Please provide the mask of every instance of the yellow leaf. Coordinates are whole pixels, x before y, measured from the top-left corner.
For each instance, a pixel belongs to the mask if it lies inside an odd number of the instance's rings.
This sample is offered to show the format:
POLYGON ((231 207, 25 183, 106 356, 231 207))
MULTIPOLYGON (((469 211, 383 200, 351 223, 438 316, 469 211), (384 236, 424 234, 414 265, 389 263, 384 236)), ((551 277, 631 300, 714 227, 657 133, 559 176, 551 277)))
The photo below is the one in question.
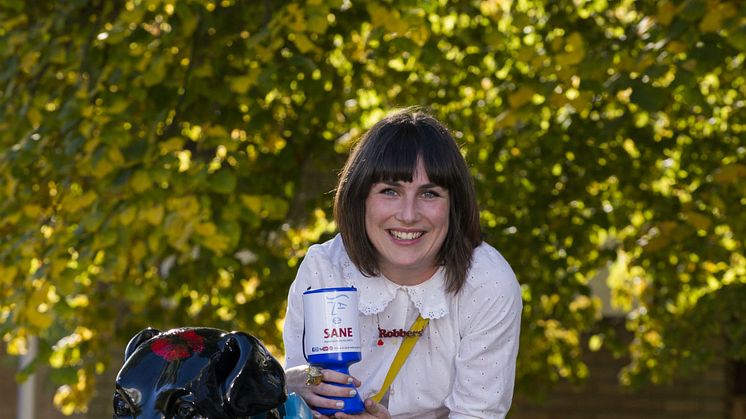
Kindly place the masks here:
POLYGON ((130 100, 123 98, 119 98, 112 103, 108 108, 108 113, 114 115, 118 114, 126 110, 130 103, 130 100))
POLYGON ((162 222, 164 213, 164 209, 162 205, 157 205, 145 210, 141 211, 141 216, 152 225, 157 225, 162 222))
POLYGON ((147 239, 147 247, 150 251, 154 253, 158 253, 164 246, 161 234, 150 234, 147 239))
POLYGON ((32 125, 34 127, 38 127, 41 123, 43 117, 40 111, 34 108, 30 108, 26 114, 26 116, 29 121, 32 125))
POLYGON ((581 111, 589 108, 593 97, 591 92, 583 91, 574 99, 570 101, 570 102, 576 110, 581 111))
POLYGON ((589 349, 594 352, 595 352, 601 349, 603 342, 603 335, 595 334, 590 337, 588 343, 589 349))
POLYGON ((581 34, 578 32, 574 32, 567 37, 564 47, 564 53, 557 54, 555 57, 555 61, 562 66, 569 65, 574 65, 580 63, 585 56, 585 48, 584 41, 581 34))
POLYGON ((314 43, 304 34, 299 32, 294 34, 293 41, 300 52, 304 54, 317 48, 314 43))
POLYGON ((23 55, 20 62, 20 66, 23 71, 28 74, 32 73, 33 69, 36 65, 41 54, 38 50, 32 50, 23 55))
POLYGON ((171 137, 164 141, 159 142, 160 154, 163 155, 169 154, 170 152, 177 151, 182 149, 185 140, 181 137, 171 137))
POLYGON ((288 5, 286 9, 288 16, 285 20, 287 21, 286 26, 290 29, 295 32, 301 32, 306 30, 306 25, 304 12, 299 8, 298 4, 293 3, 288 5))
POLYGON ((39 310, 39 305, 47 302, 46 296, 48 289, 48 284, 45 285, 34 291, 34 292, 23 310, 23 316, 29 324, 41 330, 46 329, 52 325, 53 317, 49 311, 41 312, 39 310))
POLYGON ((39 217, 42 213, 42 209, 39 205, 33 204, 27 204, 23 206, 23 212, 26 217, 31 218, 35 218, 39 217))
POLYGON ((281 198, 270 196, 266 196, 264 200, 264 213, 263 215, 271 219, 281 220, 285 218, 289 209, 289 205, 287 201, 281 198))
MULTIPOLYGON (((50 277, 58 278, 62 271, 64 271, 67 267, 69 262, 67 258, 52 258, 49 264, 50 268, 50 277)), ((60 282, 57 282, 55 285, 58 287, 60 282)))
POLYGON ((113 171, 114 165, 106 158, 100 158, 93 168, 93 175, 99 179, 104 177, 113 171))
POLYGON ((241 195, 241 201, 245 207, 252 211, 253 213, 258 214, 261 212, 262 204, 262 200, 261 196, 257 195, 241 195))
POLYGON ((722 26, 723 20, 734 16, 737 12, 732 4, 722 4, 718 2, 708 2, 709 9, 707 13, 700 23, 698 28, 704 33, 718 31, 722 26))
POLYGON ((667 50, 672 53, 676 54, 680 53, 685 52, 689 49, 689 44, 679 41, 674 40, 674 41, 669 42, 666 46, 666 50, 667 50))
POLYGON ((119 148, 115 146, 112 146, 108 148, 108 152, 107 154, 109 159, 113 165, 115 165, 120 166, 124 164, 125 160, 119 148))
POLYGON ((229 237, 221 234, 215 234, 203 241, 204 246, 214 251, 219 254, 223 254, 221 253, 228 248, 230 241, 229 237))
POLYGON ((133 176, 130 182, 133 189, 137 192, 143 192, 151 187, 151 180, 149 174, 143 170, 138 170, 133 176))
POLYGON ((733 163, 719 168, 713 174, 713 178, 716 182, 721 183, 731 183, 736 181, 741 178, 746 178, 746 165, 742 165, 737 163, 733 163))
POLYGON ((375 2, 368 2, 366 5, 368 12, 371 18, 371 23, 375 26, 382 26, 390 32, 401 34, 405 34, 409 26, 405 21, 400 18, 400 13, 396 10, 390 11, 385 7, 380 5, 375 2))
POLYGON ((185 223, 179 219, 170 217, 166 224, 164 230, 168 239, 168 243, 177 249, 183 251, 188 250, 187 242, 193 233, 193 228, 192 223, 185 223))
POLYGON ((323 13, 311 13, 308 17, 307 25, 310 32, 318 34, 323 34, 327 30, 329 22, 325 14, 323 13))
POLYGON ((197 77, 203 78, 207 78, 212 77, 214 73, 212 65, 209 61, 205 61, 200 65, 193 70, 193 74, 197 77))
POLYGON ((676 12, 676 6, 672 2, 668 1, 664 1, 658 5, 657 18, 661 25, 665 26, 669 26, 673 19, 676 12))
POLYGON ((231 92, 232 91, 239 94, 244 94, 254 85, 259 74, 261 70, 255 69, 251 69, 246 75, 233 77, 229 80, 231 92))
POLYGON ((147 253, 146 247, 142 241, 137 241, 132 247, 130 251, 134 262, 139 262, 144 258, 147 253))
POLYGON ((62 204, 64 209, 68 212, 73 213, 78 211, 89 206, 94 202, 95 202, 98 196, 94 191, 88 191, 82 195, 69 195, 64 199, 62 204))
POLYGON ((124 211, 119 214, 119 219, 122 225, 128 226, 129 225, 134 221, 137 211, 136 207, 132 206, 128 206, 124 211))
POLYGON ((658 233, 649 239, 647 243, 643 245, 644 251, 655 252, 667 247, 671 242, 674 231, 678 228, 678 223, 671 221, 664 221, 657 224, 658 233))
POLYGON ((495 128, 502 128, 513 127, 517 122, 517 118, 514 111, 507 110, 499 114, 496 119, 495 124, 495 128))
POLYGON ((718 9, 713 9, 708 12, 699 24, 699 28, 703 33, 714 32, 720 29, 722 17, 718 9))
POLYGON ((66 300, 67 304, 74 309, 83 307, 87 307, 89 304, 89 299, 87 295, 81 294, 67 296, 66 300))
POLYGON ((200 209, 200 205, 195 196, 184 196, 184 197, 168 199, 167 208, 170 210, 175 210, 179 213, 180 217, 186 219, 190 219, 194 217, 199 213, 200 209))
POLYGON ((223 125, 212 125, 205 128, 205 133, 208 137, 221 138, 227 138, 230 136, 228 132, 223 125))
POLYGON ((207 223, 200 223, 196 224, 195 228, 195 232, 198 234, 205 236, 209 236, 214 234, 217 230, 215 224, 214 224, 210 222, 205 222, 207 223))
POLYGON ((416 29, 411 31, 409 36, 417 45, 421 47, 425 45, 430 36, 430 32, 428 28, 424 25, 419 25, 416 29))
POLYGON ((166 74, 166 70, 167 64, 164 56, 160 54, 154 57, 150 62, 147 71, 143 75, 143 79, 145 86, 152 86, 161 82, 164 78, 166 74))
POLYGON ((508 96, 508 101, 512 109, 518 108, 531 101, 534 93, 534 90, 527 86, 523 86, 508 96))
POLYGON ((17 186, 19 182, 17 178, 13 177, 9 172, 5 174, 4 182, 0 182, 0 186, 4 188, 4 194, 7 196, 15 196, 15 191, 17 186))
POLYGON ((18 268, 14 266, 0 266, 0 284, 7 285, 12 285, 13 282, 18 272, 18 268))
MULTIPOLYGON (((28 23, 28 16, 24 13, 15 13, 15 17, 11 14, 4 16, 3 23, 3 28, 7 33, 11 33, 12 29, 20 25, 24 25, 28 23)), ((14 42, 8 44, 15 46, 23 42, 27 39, 27 35, 23 36, 29 31, 22 31, 22 34, 16 33, 14 37, 19 37, 19 39, 14 42)))
POLYGON ((683 214, 685 219, 698 230, 708 230, 712 223, 711 219, 705 215, 692 211, 684 211, 683 214))

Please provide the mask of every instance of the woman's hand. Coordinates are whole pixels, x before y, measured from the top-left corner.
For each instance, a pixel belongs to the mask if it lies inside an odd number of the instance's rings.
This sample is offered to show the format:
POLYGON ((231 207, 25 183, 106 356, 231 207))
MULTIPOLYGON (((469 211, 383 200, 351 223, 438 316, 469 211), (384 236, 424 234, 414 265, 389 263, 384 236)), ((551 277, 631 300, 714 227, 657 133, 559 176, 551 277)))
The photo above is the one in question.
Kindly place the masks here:
MULTIPOLYGON (((289 392, 294 392, 303 398, 306 403, 312 408, 342 409, 343 405, 338 405, 344 402, 337 400, 328 398, 329 396, 336 397, 350 397, 355 395, 356 391, 348 387, 339 386, 327 383, 354 384, 356 388, 362 385, 360 381, 351 376, 340 373, 332 370, 322 369, 322 382, 317 385, 310 385, 306 384, 307 374, 306 370, 307 366, 302 365, 285 370, 287 387, 289 392)), ((314 417, 321 418, 326 417, 314 411, 314 417)))
POLYGON ((340 412, 334 415, 335 418, 344 419, 390 419, 391 417, 387 409, 382 405, 376 402, 369 398, 365 400, 365 405, 366 411, 360 414, 355 415, 351 415, 340 412))

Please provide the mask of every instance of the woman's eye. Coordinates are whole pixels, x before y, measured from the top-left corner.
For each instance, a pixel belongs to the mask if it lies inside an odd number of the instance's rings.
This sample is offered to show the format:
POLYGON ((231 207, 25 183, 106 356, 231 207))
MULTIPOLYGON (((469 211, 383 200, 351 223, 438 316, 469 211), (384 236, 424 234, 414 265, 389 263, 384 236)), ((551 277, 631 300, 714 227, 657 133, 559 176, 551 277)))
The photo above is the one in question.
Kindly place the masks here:
POLYGON ((426 191, 422 193, 422 196, 425 198, 436 198, 440 196, 441 195, 434 191, 426 191))
POLYGON ((396 191, 390 188, 388 188, 381 190, 380 193, 389 196, 394 196, 396 195, 396 191))

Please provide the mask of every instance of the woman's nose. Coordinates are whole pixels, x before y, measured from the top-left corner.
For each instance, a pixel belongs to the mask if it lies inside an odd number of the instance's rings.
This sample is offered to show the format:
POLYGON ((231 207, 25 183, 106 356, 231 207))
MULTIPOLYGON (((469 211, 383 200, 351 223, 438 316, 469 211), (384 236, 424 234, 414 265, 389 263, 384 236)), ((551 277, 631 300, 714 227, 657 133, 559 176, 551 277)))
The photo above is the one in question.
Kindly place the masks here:
POLYGON ((407 222, 413 222, 417 220, 420 214, 416 199, 407 197, 405 197, 400 201, 400 205, 397 212, 396 217, 398 221, 407 222))

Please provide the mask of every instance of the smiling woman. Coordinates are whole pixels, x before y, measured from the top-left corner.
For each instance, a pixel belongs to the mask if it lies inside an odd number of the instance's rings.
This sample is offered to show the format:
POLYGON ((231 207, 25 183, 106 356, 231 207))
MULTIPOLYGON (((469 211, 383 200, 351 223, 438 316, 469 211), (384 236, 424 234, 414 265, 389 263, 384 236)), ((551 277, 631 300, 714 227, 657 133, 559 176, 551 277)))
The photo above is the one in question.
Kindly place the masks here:
MULTIPOLYGON (((498 251, 482 241, 476 196, 466 163, 453 137, 437 119, 423 112, 409 109, 391 114, 368 130, 354 149, 341 173, 335 199, 334 212, 340 235, 325 243, 311 246, 290 289, 284 333, 288 389, 299 394, 314 408, 337 409, 356 391, 336 384, 354 383, 367 408, 361 417, 432 418, 503 418, 511 406, 522 304, 519 286, 511 268, 498 251), (301 295, 307 289, 354 286, 357 290, 362 361, 350 367, 350 375, 323 369, 320 384, 306 385, 307 362, 303 353, 304 316, 301 295)), ((349 415, 336 413, 341 419, 349 415)))

